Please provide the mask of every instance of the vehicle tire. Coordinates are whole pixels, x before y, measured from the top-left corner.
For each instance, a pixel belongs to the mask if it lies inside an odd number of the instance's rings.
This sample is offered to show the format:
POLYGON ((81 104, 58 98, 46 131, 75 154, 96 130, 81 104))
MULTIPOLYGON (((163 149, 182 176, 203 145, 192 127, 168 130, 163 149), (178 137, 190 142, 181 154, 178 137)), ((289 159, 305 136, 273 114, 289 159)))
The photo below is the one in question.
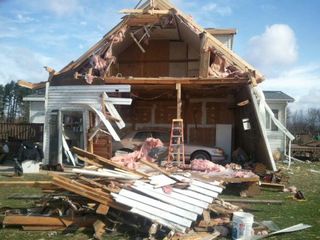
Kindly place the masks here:
POLYGON ((190 159, 190 160, 197 159, 207 160, 211 161, 211 157, 209 153, 205 151, 197 151, 193 153, 192 152, 190 159))

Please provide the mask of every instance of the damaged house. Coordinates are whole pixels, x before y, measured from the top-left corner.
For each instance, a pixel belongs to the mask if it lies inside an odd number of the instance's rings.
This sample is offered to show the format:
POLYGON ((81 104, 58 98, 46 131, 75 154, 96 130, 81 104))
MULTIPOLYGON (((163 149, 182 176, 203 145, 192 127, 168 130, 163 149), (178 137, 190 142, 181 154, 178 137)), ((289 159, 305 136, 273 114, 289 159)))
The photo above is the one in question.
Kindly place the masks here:
MULTIPOLYGON (((76 60, 71 62, 58 72, 49 69, 49 78, 46 83, 45 102, 45 131, 44 138, 45 164, 59 164, 66 158, 73 162, 73 157, 69 150, 70 146, 76 146, 108 158, 111 157, 111 137, 116 141, 120 141, 120 136, 131 131, 141 129, 158 129, 169 132, 173 119, 183 119, 184 139, 185 143, 211 147, 216 146, 221 147, 230 161, 233 151, 239 148, 243 149, 251 160, 264 163, 269 169, 276 169, 265 127, 265 114, 269 109, 259 85, 264 79, 262 74, 232 51, 234 29, 205 29, 194 22, 194 20, 166 0, 144 2, 138 9, 124 9, 122 21, 86 52, 76 60)), ((290 134, 284 129, 285 134, 290 134)), ((36 87, 45 86, 41 84, 36 87)))

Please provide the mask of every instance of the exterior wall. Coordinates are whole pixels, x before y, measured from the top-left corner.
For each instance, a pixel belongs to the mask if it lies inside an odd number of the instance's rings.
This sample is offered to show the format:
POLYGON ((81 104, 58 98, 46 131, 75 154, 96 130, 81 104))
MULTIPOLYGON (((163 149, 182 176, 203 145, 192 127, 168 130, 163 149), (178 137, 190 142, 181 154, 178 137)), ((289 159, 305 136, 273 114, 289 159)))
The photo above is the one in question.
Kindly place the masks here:
POLYGON ((231 35, 214 35, 215 39, 216 38, 228 48, 232 50, 233 44, 233 36, 231 35))
POLYGON ((35 123, 44 124, 45 118, 45 112, 44 101, 32 101, 28 103, 30 104, 29 114, 29 122, 31 123, 35 123))
MULTIPOLYGON (((267 128, 267 134, 270 144, 272 151, 279 150, 282 152, 286 151, 285 150, 285 137, 283 133, 278 129, 279 130, 272 130, 267 128)), ((286 125, 286 109, 287 103, 286 101, 280 102, 272 102, 267 100, 268 105, 269 105, 272 110, 278 110, 279 117, 278 119, 285 127, 286 125)), ((269 117, 266 117, 267 121, 268 121, 269 117)))

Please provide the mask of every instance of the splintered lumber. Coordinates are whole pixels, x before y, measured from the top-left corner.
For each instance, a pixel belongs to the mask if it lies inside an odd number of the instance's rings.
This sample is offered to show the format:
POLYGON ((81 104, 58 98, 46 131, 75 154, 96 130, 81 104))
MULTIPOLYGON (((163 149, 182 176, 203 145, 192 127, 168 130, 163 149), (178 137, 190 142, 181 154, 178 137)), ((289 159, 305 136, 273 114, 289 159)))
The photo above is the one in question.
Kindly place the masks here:
POLYGON ((63 230, 67 227, 61 226, 22 226, 22 229, 25 231, 52 231, 59 230, 63 230))
POLYGON ((185 85, 213 85, 217 84, 222 85, 220 84, 233 85, 239 85, 248 84, 248 78, 199 78, 193 77, 187 78, 163 77, 155 78, 133 77, 128 78, 122 77, 107 77, 105 78, 104 79, 105 83, 110 84, 119 84, 142 85, 174 85, 178 83, 185 85))
POLYGON ((101 188, 110 192, 119 192, 119 189, 116 189, 108 187, 105 185, 99 183, 91 179, 86 178, 82 176, 81 176, 78 178, 90 184, 99 188, 101 188))
POLYGON ((117 209, 123 211, 127 211, 127 208, 119 204, 115 203, 109 194, 105 192, 100 189, 93 188, 84 184, 82 184, 74 180, 69 179, 61 176, 54 175, 53 180, 53 184, 54 184, 64 189, 97 202, 117 209))
POLYGON ((281 204, 285 201, 281 200, 269 200, 253 199, 222 199, 227 202, 244 203, 255 203, 260 204, 258 203, 263 204, 281 204))
POLYGON ((159 15, 166 15, 171 13, 171 11, 169 10, 164 10, 148 9, 150 10, 142 9, 122 9, 120 12, 120 13, 125 14, 148 14, 152 15, 156 14, 159 15))
POLYGON ((139 161, 144 164, 160 172, 166 176, 170 178, 171 178, 171 173, 170 173, 163 169, 159 167, 155 164, 145 160, 141 159, 139 161))
POLYGON ((286 186, 282 184, 270 183, 265 183, 263 182, 259 185, 262 187, 269 188, 280 189, 278 190, 283 191, 285 187, 286 186))
POLYGON ((94 224, 94 226, 93 224, 94 230, 95 232, 94 237, 99 240, 102 239, 103 235, 104 234, 106 230, 105 229, 106 225, 101 220, 97 220, 94 224))
POLYGON ((110 160, 105 158, 89 152, 79 148, 75 147, 74 147, 70 150, 73 152, 81 156, 89 158, 89 159, 99 163, 100 164, 107 165, 124 170, 128 172, 133 173, 140 176, 144 177, 148 177, 149 175, 146 174, 129 168, 116 163, 110 160))
POLYGON ((98 208, 96 209, 96 213, 98 214, 105 215, 107 214, 109 210, 109 206, 103 204, 99 204, 98 208))
POLYGON ((97 167, 100 168, 104 166, 98 163, 95 163, 97 162, 91 160, 86 157, 81 157, 83 156, 78 155, 78 159, 88 164, 88 165, 92 165, 97 167))
POLYGON ((37 216, 33 216, 27 215, 29 216, 17 215, 9 215, 4 217, 3 221, 3 225, 7 226, 8 225, 12 225, 33 226, 55 226, 66 227, 72 225, 76 225, 80 227, 85 227, 90 226, 97 220, 96 217, 89 216, 77 217, 57 217, 37 216))
POLYGON ((46 84, 46 82, 33 83, 22 80, 19 80, 17 83, 19 86, 30 89, 34 90, 38 89, 45 88, 46 84))

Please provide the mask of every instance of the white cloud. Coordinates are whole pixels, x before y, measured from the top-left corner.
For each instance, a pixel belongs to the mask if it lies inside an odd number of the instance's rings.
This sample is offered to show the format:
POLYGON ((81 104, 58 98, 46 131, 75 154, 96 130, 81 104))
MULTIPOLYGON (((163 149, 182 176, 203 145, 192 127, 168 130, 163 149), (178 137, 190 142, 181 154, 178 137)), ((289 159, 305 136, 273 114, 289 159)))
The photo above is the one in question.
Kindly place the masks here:
POLYGON ((320 64, 310 64, 308 65, 294 67, 289 70, 283 71, 275 77, 267 79, 262 84, 263 90, 280 90, 286 93, 295 98, 296 101, 289 106, 294 109, 305 109, 311 107, 319 107, 320 91, 320 64))
POLYGON ((0 84, 4 84, 12 80, 16 81, 17 80, 22 79, 33 82, 37 82, 47 80, 48 74, 43 68, 43 66, 50 66, 56 69, 63 67, 60 63, 51 58, 39 53, 33 52, 25 48, 8 46, 0 46, 0 84))
POLYGON ((216 3, 210 3, 208 4, 203 6, 202 9, 203 11, 212 13, 216 13, 222 16, 228 16, 232 14, 232 10, 231 7, 227 6, 223 6, 219 5, 216 3))
POLYGON ((294 31, 287 25, 283 24, 273 24, 275 25, 268 26, 263 34, 255 36, 250 39, 246 58, 255 65, 263 70, 267 71, 274 67, 277 68, 289 65, 294 63, 298 58, 298 48, 296 39, 294 31))

